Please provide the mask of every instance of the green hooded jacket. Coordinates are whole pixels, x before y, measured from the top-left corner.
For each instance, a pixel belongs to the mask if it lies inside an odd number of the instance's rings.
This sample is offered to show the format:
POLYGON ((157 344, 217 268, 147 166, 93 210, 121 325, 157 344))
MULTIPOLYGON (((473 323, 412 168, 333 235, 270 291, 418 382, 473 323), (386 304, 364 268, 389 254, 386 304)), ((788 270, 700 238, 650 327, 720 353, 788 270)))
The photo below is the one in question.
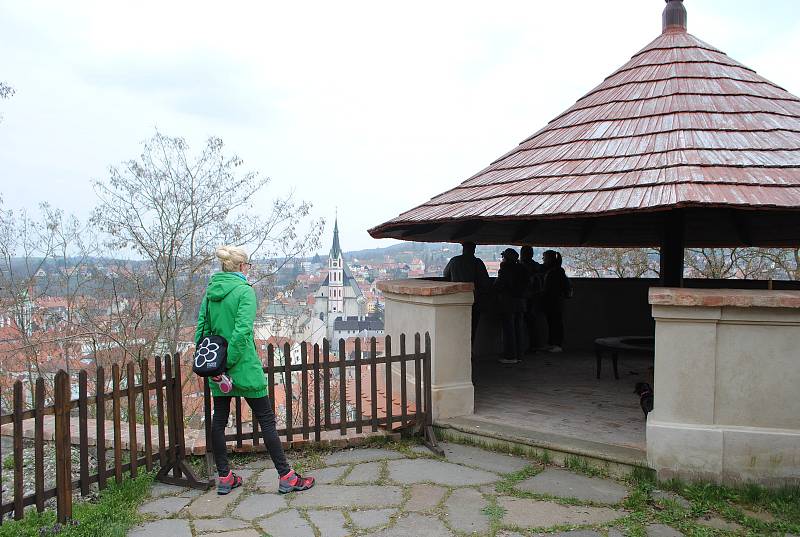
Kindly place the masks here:
POLYGON ((197 344, 204 334, 220 335, 228 341, 227 358, 228 375, 233 379, 233 390, 228 394, 223 394, 215 383, 210 383, 212 396, 240 396, 248 398, 260 398, 268 394, 261 361, 257 353, 254 341, 254 324, 257 308, 257 302, 255 292, 241 274, 233 272, 218 272, 212 276, 200 306, 195 339, 197 344), (210 319, 206 319, 206 305, 210 319))

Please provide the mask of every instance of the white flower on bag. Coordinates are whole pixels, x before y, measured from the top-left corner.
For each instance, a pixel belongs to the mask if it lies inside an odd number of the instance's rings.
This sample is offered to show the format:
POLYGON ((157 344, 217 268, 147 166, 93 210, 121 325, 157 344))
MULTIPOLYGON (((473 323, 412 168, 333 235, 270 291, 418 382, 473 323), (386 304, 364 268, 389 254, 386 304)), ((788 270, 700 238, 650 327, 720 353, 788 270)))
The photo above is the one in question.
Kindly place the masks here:
POLYGON ((195 368, 203 368, 208 365, 212 366, 216 363, 217 357, 217 352, 220 348, 217 343, 211 342, 210 338, 206 337, 201 342, 195 352, 195 368))

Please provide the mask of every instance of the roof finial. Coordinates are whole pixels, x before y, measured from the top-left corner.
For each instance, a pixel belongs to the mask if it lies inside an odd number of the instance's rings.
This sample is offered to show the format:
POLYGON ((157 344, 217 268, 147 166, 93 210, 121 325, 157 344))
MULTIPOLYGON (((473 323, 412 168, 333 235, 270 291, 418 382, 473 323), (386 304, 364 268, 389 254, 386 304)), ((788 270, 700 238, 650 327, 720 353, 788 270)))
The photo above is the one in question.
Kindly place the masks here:
POLYGON ((666 0, 667 4, 663 12, 662 19, 662 33, 672 31, 687 32, 687 13, 682 0, 666 0))

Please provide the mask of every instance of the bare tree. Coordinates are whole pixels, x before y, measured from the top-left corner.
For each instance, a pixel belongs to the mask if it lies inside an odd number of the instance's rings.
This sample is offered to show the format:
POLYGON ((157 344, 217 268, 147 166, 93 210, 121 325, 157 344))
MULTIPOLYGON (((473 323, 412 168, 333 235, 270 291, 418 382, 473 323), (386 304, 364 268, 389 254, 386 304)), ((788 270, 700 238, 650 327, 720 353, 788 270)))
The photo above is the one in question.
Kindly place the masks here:
POLYGON ((703 248, 699 249, 686 249, 685 256, 686 272, 688 276, 712 279, 766 279, 779 277, 774 260, 771 255, 781 258, 781 250, 772 250, 757 248, 703 248))
POLYGON ((568 248, 563 251, 564 262, 575 271, 578 276, 597 277, 638 278, 645 277, 658 276, 658 251, 653 249, 637 248, 568 248))
POLYGON ((199 153, 193 155, 185 139, 169 137, 158 132, 145 142, 141 156, 118 166, 111 166, 108 180, 95 182, 95 188, 100 201, 92 219, 109 237, 108 246, 119 252, 129 251, 147 261, 138 277, 149 281, 150 285, 142 287, 140 307, 156 309, 153 343, 138 350, 146 357, 153 352, 175 352, 181 340, 181 328, 194 325, 196 309, 213 262, 215 248, 223 243, 246 246, 254 257, 262 258, 260 278, 266 283, 281 264, 305 251, 318 248, 322 221, 308 221, 311 207, 309 203, 295 201, 292 194, 276 198, 269 207, 255 207, 254 198, 270 183, 268 179, 255 172, 242 171, 242 159, 224 153, 222 140, 210 137, 199 153))

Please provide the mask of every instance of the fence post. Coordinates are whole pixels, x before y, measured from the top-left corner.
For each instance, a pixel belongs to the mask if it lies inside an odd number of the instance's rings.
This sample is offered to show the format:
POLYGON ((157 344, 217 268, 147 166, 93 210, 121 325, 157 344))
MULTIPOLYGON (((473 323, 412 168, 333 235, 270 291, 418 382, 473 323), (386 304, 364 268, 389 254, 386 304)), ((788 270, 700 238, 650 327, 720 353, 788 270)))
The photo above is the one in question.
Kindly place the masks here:
POLYGON ((36 507, 38 512, 44 511, 44 445, 44 416, 45 408, 44 404, 45 390, 44 377, 39 377, 36 382, 35 389, 35 431, 34 435, 35 465, 34 471, 35 475, 35 485, 36 507))
POLYGON ((21 520, 24 515, 23 495, 24 491, 23 486, 23 439, 22 422, 23 404, 22 381, 18 380, 14 383, 13 390, 13 449, 14 471, 14 516, 15 520, 21 520))
POLYGON ((72 494, 71 461, 70 405, 71 394, 70 385, 70 379, 65 371, 61 370, 55 376, 55 400, 54 404, 55 422, 56 479, 57 515, 58 522, 64 524, 72 517, 72 494))
POLYGON ((166 413, 169 446, 167 450, 167 461, 162 461, 161 468, 156 477, 160 482, 204 490, 208 489, 213 481, 210 477, 208 481, 201 481, 186 461, 185 442, 185 433, 183 421, 183 408, 180 363, 180 355, 177 353, 171 357, 167 355, 164 359, 164 370, 166 375, 165 386, 167 408, 166 413), (172 471, 173 475, 168 474, 172 471))

